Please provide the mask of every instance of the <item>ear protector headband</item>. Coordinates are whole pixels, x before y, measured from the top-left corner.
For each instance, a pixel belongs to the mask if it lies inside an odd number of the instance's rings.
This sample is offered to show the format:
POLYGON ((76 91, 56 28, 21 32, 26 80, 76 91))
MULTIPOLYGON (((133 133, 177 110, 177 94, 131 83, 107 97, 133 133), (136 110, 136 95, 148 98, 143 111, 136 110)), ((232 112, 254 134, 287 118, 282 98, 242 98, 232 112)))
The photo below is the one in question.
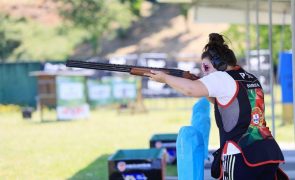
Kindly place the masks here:
POLYGON ((215 50, 210 50, 208 51, 211 56, 212 57, 211 62, 214 68, 219 71, 225 71, 227 68, 227 63, 221 59, 221 58, 215 50))

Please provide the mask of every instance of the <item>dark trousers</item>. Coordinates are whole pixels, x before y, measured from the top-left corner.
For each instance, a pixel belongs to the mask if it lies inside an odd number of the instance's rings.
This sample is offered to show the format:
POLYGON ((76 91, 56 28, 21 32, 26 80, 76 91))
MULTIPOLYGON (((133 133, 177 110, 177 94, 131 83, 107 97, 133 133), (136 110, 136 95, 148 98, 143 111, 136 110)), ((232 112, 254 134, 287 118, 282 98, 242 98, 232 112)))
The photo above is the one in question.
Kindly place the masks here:
POLYGON ((228 155, 224 157, 223 166, 223 180, 275 180, 275 174, 278 168, 278 164, 268 164, 255 167, 250 167, 246 165, 241 154, 237 154, 233 155, 228 155))

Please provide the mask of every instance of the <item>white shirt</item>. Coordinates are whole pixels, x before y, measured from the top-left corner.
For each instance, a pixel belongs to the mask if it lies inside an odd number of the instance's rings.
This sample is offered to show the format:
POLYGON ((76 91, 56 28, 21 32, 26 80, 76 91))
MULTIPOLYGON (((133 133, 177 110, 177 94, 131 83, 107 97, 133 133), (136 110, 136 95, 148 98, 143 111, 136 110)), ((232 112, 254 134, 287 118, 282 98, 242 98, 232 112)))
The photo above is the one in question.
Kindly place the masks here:
POLYGON ((236 94, 238 87, 236 82, 228 73, 221 71, 215 71, 217 72, 210 73, 210 74, 199 79, 205 86, 207 89, 209 93, 209 97, 215 97, 217 100, 221 105, 225 105, 229 103, 236 94))

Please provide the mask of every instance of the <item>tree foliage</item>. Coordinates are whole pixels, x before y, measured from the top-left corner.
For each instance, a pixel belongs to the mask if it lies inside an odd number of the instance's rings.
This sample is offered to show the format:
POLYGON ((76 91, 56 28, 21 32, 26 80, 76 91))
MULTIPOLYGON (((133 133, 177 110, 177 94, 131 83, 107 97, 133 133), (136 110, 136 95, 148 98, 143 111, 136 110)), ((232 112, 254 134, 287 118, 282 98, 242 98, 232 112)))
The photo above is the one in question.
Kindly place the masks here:
POLYGON ((24 61, 49 60, 58 60, 65 59, 73 53, 77 46, 83 43, 90 44, 93 50, 93 55, 95 55, 99 52, 101 39, 109 39, 115 37, 117 32, 116 29, 119 29, 123 31, 129 27, 134 18, 130 9, 129 3, 127 2, 123 4, 116 0, 54 0, 59 7, 62 23, 55 25, 51 25, 50 22, 42 23, 32 18, 19 18, 17 19, 0 13, 0 60, 4 61, 16 61, 20 60, 24 61))
MULTIPOLYGON (((273 55, 273 59, 276 64, 278 61, 278 55, 281 50, 287 50, 291 49, 292 46, 291 41, 292 34, 290 25, 285 25, 284 29, 282 26, 278 25, 274 25, 272 31, 273 31, 272 35, 273 55), (281 35, 284 34, 283 36, 281 35)), ((229 44, 233 49, 238 57, 240 58, 245 57, 246 45, 246 31, 245 26, 241 25, 231 25, 228 30, 224 31, 224 35, 228 38, 229 44)), ((260 49, 268 49, 269 47, 269 40, 268 36, 269 34, 268 25, 260 25, 259 27, 260 39, 259 38, 260 45, 260 49)), ((251 25, 249 29, 250 29, 250 49, 256 50, 256 27, 255 25, 251 25)))
POLYGON ((66 21, 68 26, 72 28, 79 28, 84 30, 88 33, 86 40, 88 42, 92 45, 93 55, 96 55, 100 50, 100 46, 102 38, 107 36, 110 37, 117 28, 127 28, 130 24, 132 20, 132 16, 130 11, 127 5, 122 4, 116 0, 57 0, 63 3, 60 7, 60 13, 66 21))
POLYGON ((121 0, 122 3, 128 3, 130 7, 130 9, 134 15, 139 16, 141 15, 140 12, 141 7, 143 2, 143 0, 121 0))
POLYGON ((47 26, 30 19, 20 18, 22 19, 16 19, 11 17, 9 18, 2 18, 0 22, 1 26, 0 29, 0 44, 1 58, 7 61, 13 62, 14 61, 26 61, 59 60, 64 59, 69 56, 69 54, 73 53, 73 50, 77 44, 81 43, 81 39, 85 36, 83 32, 73 28, 71 32, 65 33, 60 32, 60 28, 58 27, 47 26))
POLYGON ((15 30, 9 28, 9 23, 14 23, 18 21, 21 21, 21 19, 13 19, 9 16, 4 14, 0 14, 0 20, 1 18, 0 25, 0 61, 2 62, 6 61, 9 56, 15 51, 15 49, 21 45, 21 41, 19 37, 17 37, 17 35, 19 32, 15 30))

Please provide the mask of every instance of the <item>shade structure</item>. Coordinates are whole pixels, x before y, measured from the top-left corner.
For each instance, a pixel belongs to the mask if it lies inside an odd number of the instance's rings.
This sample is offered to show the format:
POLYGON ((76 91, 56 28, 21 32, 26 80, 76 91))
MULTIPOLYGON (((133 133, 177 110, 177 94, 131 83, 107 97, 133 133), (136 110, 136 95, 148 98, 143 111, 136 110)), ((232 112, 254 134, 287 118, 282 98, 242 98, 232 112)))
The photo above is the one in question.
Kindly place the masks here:
MULTIPOLYGON (((291 25, 292 33, 292 50, 293 58, 292 62, 294 62, 295 58, 295 0, 157 0, 157 2, 162 3, 190 3, 194 12, 194 21, 200 23, 204 22, 207 23, 221 23, 242 24, 246 24, 247 28, 251 24, 256 24, 256 28, 257 50, 261 49, 260 48, 258 40, 260 36, 259 31, 259 25, 265 24, 269 26, 269 46, 270 54, 272 54, 272 25, 284 25, 288 24, 291 25)), ((273 82, 271 81, 271 101, 272 105, 271 109, 272 113, 272 130, 275 137, 274 109, 275 109, 274 105, 273 82)), ((271 58, 271 68, 270 70, 271 80, 273 79, 273 62, 271 58)), ((247 40, 247 48, 248 50, 250 42, 249 37, 249 32, 246 32, 247 40)), ((295 116, 293 117, 294 125, 294 141, 295 139, 295 116)), ((295 94, 295 83, 293 83, 293 94, 295 94)), ((295 114, 295 110, 294 101, 293 102, 293 114, 295 114)), ((295 63, 292 64, 293 72, 295 71, 295 63)), ((295 73, 293 73, 293 82, 295 82, 295 73)), ((249 56, 246 55, 248 61, 249 56)), ((246 29, 249 31, 249 28, 246 29)))

